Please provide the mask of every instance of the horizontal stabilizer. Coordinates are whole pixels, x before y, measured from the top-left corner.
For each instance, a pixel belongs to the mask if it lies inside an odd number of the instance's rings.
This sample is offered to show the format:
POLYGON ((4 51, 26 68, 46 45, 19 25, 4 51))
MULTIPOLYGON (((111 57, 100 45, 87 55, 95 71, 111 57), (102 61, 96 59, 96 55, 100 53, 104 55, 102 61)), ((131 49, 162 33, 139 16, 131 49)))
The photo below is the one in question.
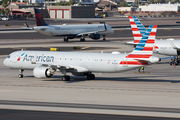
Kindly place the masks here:
POLYGON ((28 24, 26 22, 23 24, 27 27, 23 27, 21 28, 28 29, 32 30, 34 28, 30 28, 28 24))

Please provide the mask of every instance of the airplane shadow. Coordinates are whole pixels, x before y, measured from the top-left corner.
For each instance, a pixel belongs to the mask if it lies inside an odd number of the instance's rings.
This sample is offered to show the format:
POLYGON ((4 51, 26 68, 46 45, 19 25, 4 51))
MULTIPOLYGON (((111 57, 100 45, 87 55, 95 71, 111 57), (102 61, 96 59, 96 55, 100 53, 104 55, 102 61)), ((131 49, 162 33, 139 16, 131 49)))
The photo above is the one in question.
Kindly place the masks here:
MULTIPOLYGON (((147 79, 142 79, 144 78, 144 76, 136 77, 96 77, 95 80, 87 80, 86 77, 80 76, 71 76, 70 75, 71 79, 70 81, 65 81, 63 82, 70 83, 82 82, 87 81, 112 81, 127 82, 158 82, 169 83, 167 82, 172 83, 180 83, 180 80, 171 80, 157 79, 155 78, 161 77, 169 77, 167 76, 146 76, 147 79), (155 79, 148 79, 149 78, 153 78, 155 79)), ((54 76, 51 77, 53 78, 42 79, 42 81, 62 81, 62 76, 56 75, 54 76)), ((25 76, 28 77, 34 77, 32 76, 25 76)))

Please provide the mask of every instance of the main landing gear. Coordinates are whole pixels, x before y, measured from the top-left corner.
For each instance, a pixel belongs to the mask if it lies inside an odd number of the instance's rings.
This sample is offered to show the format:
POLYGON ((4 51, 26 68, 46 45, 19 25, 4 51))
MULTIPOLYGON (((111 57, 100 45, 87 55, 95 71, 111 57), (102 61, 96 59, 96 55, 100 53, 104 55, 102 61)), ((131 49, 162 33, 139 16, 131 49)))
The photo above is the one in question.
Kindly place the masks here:
POLYGON ((20 74, 18 76, 19 78, 23 78, 23 72, 24 70, 23 69, 19 69, 20 74))
MULTIPOLYGON (((87 80, 94 80, 95 79, 95 75, 93 74, 88 74, 87 76, 87 80)), ((62 78, 63 81, 70 81, 70 76, 66 75, 65 74, 62 78)))
POLYGON ((104 34, 103 37, 103 41, 107 40, 106 39, 104 34))
POLYGON ((87 80, 94 80, 95 79, 95 75, 90 73, 88 74, 87 75, 87 80))
POLYGON ((64 42, 68 42, 69 38, 68 37, 64 37, 64 42))
POLYGON ((62 77, 62 80, 65 81, 70 81, 70 76, 65 75, 65 76, 62 77))
POLYGON ((60 71, 62 72, 61 73, 65 75, 62 77, 63 82, 64 81, 70 81, 70 76, 66 75, 66 70, 64 69, 60 71))
POLYGON ((81 37, 80 41, 83 42, 85 41, 85 38, 83 37, 81 37))

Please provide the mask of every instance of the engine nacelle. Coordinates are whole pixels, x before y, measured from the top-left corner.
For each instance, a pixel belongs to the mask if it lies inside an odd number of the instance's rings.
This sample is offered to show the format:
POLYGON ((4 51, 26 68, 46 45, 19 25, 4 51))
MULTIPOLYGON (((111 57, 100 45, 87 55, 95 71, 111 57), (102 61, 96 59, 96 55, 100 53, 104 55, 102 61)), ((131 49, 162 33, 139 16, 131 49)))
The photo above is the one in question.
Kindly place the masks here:
POLYGON ((33 71, 34 76, 37 78, 49 78, 54 74, 50 74, 53 72, 49 71, 51 70, 46 67, 35 67, 33 71))
POLYGON ((97 33, 98 34, 90 34, 89 37, 93 39, 100 39, 101 35, 97 33))

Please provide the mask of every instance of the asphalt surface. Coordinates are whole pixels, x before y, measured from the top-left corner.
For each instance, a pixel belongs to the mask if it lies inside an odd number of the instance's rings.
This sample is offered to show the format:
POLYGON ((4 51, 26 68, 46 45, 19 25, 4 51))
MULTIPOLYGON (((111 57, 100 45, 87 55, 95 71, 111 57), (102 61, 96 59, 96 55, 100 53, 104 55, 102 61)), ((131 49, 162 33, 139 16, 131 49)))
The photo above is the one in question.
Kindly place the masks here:
POLYGON ((128 106, 111 105, 104 105, 88 104, 81 104, 65 103, 60 103, 44 102, 37 102, 21 101, 12 101, 4 100, 0 100, 0 104, 3 105, 17 105, 32 106, 36 106, 53 107, 57 107, 78 108, 83 108, 94 109, 98 109, 115 110, 125 110, 138 111, 142 111, 146 112, 144 111, 153 112, 159 112, 176 113, 180 113, 180 109, 170 108, 166 108, 150 107, 144 107, 128 106))
MULTIPOLYGON (((44 35, 40 33, 34 32, 13 33, 1 33, 0 31, 0 42, 1 40, 12 39, 37 39, 35 40, 42 39, 60 39, 60 41, 63 41, 63 37, 56 37, 44 35)), ((157 35, 155 35, 159 38, 162 38, 162 36, 166 36, 166 38, 172 38, 174 36, 180 36, 180 29, 158 29, 157 31, 157 35)), ((132 36, 132 32, 129 28, 129 30, 124 29, 126 30, 115 30, 113 34, 109 35, 107 35, 107 41, 108 40, 109 40, 108 38, 114 38, 121 39, 121 37, 132 37, 133 35, 132 36)), ((69 39, 69 41, 74 41, 74 39, 69 39)), ((89 37, 84 38, 86 39, 89 37)), ((90 40, 94 41, 93 39, 90 40)))
POLYGON ((0 109, 0 115, 1 119, 6 120, 40 120, 52 120, 56 119, 67 120, 180 120, 176 118, 172 118, 156 117, 151 117, 135 116, 117 115, 98 114, 93 114, 77 113, 59 112, 55 112, 39 111, 21 110, 16 110, 4 109, 0 109))

